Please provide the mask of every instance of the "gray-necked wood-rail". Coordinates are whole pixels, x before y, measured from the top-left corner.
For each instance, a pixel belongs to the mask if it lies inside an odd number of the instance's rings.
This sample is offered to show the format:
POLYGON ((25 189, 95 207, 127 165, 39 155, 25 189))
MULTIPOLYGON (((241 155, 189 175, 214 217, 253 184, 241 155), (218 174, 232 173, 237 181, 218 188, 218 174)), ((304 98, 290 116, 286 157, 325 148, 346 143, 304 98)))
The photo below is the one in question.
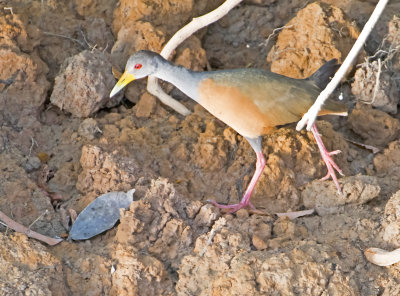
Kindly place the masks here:
MULTIPOLYGON (((252 192, 265 166, 266 161, 262 151, 262 137, 275 127, 300 120, 303 114, 307 112, 338 67, 335 60, 329 61, 307 79, 294 79, 264 70, 251 68, 201 72, 196 72, 173 64, 163 58, 158 54, 150 51, 139 51, 130 57, 127 63, 125 71, 111 92, 110 97, 116 94, 131 81, 151 75, 173 84, 188 96, 200 104, 212 114, 234 129, 247 139, 257 155, 256 170, 240 202, 232 205, 222 205, 210 200, 210 202, 220 208, 228 209, 232 212, 248 206, 255 208, 250 202, 252 192)), ((341 152, 339 151, 328 152, 325 147, 314 123, 312 131, 328 170, 328 174, 323 179, 332 178, 340 192, 340 187, 335 174, 334 169, 343 174, 330 156, 341 152)), ((342 103, 328 99, 319 115, 333 114, 347 116, 347 109, 342 103)))

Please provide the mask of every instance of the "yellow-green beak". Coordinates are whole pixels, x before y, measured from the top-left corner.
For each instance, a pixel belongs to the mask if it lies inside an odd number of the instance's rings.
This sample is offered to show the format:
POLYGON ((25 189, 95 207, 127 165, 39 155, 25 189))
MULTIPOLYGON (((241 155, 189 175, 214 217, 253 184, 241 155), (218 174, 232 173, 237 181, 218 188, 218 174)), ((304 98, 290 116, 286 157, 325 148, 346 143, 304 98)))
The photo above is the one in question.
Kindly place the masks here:
POLYGON ((120 91, 128 84, 135 79, 134 75, 131 74, 126 71, 125 71, 117 83, 112 90, 110 94, 110 98, 117 94, 120 91))

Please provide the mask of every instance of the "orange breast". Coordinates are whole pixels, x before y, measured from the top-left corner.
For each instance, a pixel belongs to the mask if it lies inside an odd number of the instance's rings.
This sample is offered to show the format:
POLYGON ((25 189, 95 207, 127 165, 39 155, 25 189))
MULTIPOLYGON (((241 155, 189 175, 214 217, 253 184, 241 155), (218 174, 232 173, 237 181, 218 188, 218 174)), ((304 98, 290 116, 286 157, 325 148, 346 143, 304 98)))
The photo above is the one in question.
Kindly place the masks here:
POLYGON ((245 95, 236 86, 224 86, 216 83, 211 79, 206 79, 201 82, 198 89, 199 97, 199 103, 213 115, 234 129, 240 134, 246 137, 255 138, 267 132, 275 126, 259 108, 250 97, 245 95))

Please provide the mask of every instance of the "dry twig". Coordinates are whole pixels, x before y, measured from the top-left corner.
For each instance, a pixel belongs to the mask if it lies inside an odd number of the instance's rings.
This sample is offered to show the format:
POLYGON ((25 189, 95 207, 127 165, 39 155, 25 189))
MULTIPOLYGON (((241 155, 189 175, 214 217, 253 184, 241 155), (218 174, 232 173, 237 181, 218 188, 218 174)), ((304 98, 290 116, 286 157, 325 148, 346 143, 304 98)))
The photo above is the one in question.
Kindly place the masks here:
POLYGON ((32 136, 31 139, 31 145, 29 151, 28 157, 30 157, 34 146, 36 145, 38 148, 38 144, 37 142, 32 136))
POLYGON ((31 223, 28 227, 28 231, 31 231, 31 227, 45 215, 49 212, 48 211, 47 208, 42 214, 31 223))
POLYGON ((373 97, 370 103, 368 104, 373 104, 375 101, 378 91, 379 91, 380 81, 381 72, 382 68, 381 60, 379 57, 378 62, 378 73, 376 75, 376 81, 374 91, 373 97))
POLYGON ((260 44, 261 45, 265 47, 267 47, 271 39, 277 35, 278 33, 284 29, 292 28, 294 26, 292 25, 288 26, 284 26, 280 27, 274 29, 270 35, 269 35, 265 41, 260 44))
POLYGON ((380 149, 374 146, 362 143, 345 138, 345 140, 353 144, 372 151, 372 153, 376 154, 376 153, 380 152, 380 149))
POLYGON ((44 35, 48 35, 49 36, 63 38, 68 39, 74 42, 79 44, 81 46, 86 49, 87 47, 84 43, 77 39, 64 35, 48 32, 43 32, 44 35))
POLYGON ((279 217, 283 217, 281 216, 287 217, 291 220, 293 220, 300 217, 313 214, 315 211, 315 209, 311 209, 307 210, 291 212, 281 213, 277 213, 275 214, 279 217))
POLYGON ((43 235, 31 230, 30 229, 15 221, 10 218, 2 212, 0 210, 0 220, 2 220, 6 225, 8 227, 14 230, 14 231, 26 234, 29 237, 31 237, 44 242, 52 246, 57 244, 64 240, 60 238, 51 238, 47 236, 43 235))

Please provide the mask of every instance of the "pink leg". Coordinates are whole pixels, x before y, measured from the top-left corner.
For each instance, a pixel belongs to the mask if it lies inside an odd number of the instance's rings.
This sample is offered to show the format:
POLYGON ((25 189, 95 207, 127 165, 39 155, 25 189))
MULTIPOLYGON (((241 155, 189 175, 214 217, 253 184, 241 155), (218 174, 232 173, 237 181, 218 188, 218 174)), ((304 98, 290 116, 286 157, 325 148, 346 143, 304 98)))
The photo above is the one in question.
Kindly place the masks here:
POLYGON ((341 192, 341 188, 338 182, 334 169, 341 175, 344 176, 344 175, 341 170, 334 161, 331 156, 337 154, 341 152, 340 150, 336 150, 331 152, 328 152, 325 146, 322 141, 321 137, 318 131, 315 123, 314 123, 311 130, 314 136, 320 151, 322 158, 325 163, 327 167, 328 171, 327 175, 320 180, 326 180, 330 177, 331 177, 335 184, 338 190, 338 192, 341 192))
POLYGON ((251 196, 255 186, 264 169, 266 162, 265 158, 262 152, 262 151, 256 153, 257 157, 256 168, 255 172, 242 198, 240 202, 241 203, 229 205, 222 205, 218 203, 213 200, 209 200, 207 201, 219 208, 226 209, 230 209, 229 212, 232 213, 237 211, 242 208, 249 206, 253 209, 255 209, 255 207, 251 204, 250 199, 251 196))

